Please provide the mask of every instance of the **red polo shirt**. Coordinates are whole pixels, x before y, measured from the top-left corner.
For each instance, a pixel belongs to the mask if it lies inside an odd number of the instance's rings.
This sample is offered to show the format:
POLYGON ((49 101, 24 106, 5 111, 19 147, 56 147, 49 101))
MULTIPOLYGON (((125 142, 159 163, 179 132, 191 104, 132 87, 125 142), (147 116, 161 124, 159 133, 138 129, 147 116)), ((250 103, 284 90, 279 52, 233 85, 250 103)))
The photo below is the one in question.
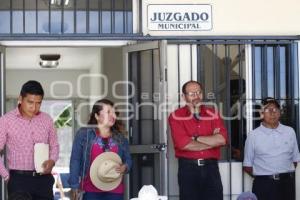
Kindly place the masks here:
POLYGON ((214 109, 203 106, 200 107, 200 120, 196 120, 191 113, 187 106, 180 108, 170 114, 169 119, 169 123, 171 130, 174 145, 175 149, 175 155, 177 158, 204 159, 209 159, 213 158, 218 159, 220 158, 220 147, 210 149, 201 151, 191 151, 181 150, 192 140, 192 136, 198 135, 201 136, 205 136, 212 135, 215 128, 220 128, 220 134, 227 140, 227 131, 224 125, 223 121, 220 117, 219 113, 217 113, 214 109))

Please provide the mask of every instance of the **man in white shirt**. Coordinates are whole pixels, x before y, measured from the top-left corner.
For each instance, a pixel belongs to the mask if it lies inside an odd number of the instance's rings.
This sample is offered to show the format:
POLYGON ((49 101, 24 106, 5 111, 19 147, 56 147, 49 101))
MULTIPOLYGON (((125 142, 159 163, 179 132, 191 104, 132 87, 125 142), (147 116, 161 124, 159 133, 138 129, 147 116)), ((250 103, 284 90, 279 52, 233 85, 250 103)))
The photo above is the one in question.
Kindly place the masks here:
POLYGON ((295 200, 295 168, 300 160, 300 156, 295 132, 293 128, 283 125, 279 122, 280 116, 280 105, 274 98, 268 97, 262 100, 262 105, 261 116, 262 122, 260 126, 249 133, 245 145, 244 166, 244 170, 252 176, 254 176, 253 186, 252 190, 259 200, 295 200))

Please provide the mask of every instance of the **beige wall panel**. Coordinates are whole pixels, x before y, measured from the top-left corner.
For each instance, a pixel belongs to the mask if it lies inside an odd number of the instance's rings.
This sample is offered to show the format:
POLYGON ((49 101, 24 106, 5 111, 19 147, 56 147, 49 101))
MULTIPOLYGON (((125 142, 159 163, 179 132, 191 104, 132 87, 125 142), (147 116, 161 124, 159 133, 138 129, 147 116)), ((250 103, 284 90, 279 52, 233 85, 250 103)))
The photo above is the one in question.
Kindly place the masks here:
POLYGON ((254 35, 299 35, 300 31, 299 19, 300 19, 300 0, 288 0, 284 1, 278 0, 270 0, 262 1, 258 0, 246 1, 231 0, 221 1, 187 0, 183 1, 165 0, 144 0, 143 9, 143 30, 144 34, 157 35, 212 35, 219 35, 223 36, 230 35, 239 35, 243 36, 254 35), (147 32, 147 21, 146 12, 147 4, 169 4, 208 4, 212 6, 212 30, 209 31, 185 32, 172 31, 166 32, 157 31, 147 32))

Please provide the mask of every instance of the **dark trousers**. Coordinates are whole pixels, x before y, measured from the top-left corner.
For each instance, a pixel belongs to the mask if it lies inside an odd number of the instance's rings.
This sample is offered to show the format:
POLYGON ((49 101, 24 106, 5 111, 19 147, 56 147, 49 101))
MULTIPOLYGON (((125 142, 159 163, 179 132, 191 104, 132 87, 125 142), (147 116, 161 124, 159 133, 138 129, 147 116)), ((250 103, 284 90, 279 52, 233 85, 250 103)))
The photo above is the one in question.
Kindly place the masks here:
POLYGON ((199 166, 196 164, 191 163, 187 163, 179 159, 178 177, 180 200, 223 200, 223 189, 220 175, 219 171, 218 164, 208 164, 203 166, 199 166))
POLYGON ((26 193, 31 195, 32 199, 33 200, 53 200, 53 189, 54 179, 52 175, 48 175, 34 176, 19 174, 10 174, 10 178, 7 185, 8 189, 8 195, 9 197, 14 194, 17 193, 26 193))
POLYGON ((287 178, 279 180, 274 180, 270 178, 256 178, 254 179, 252 192, 257 196, 258 200, 295 200, 295 178, 293 177, 289 177, 291 178, 287 178))
POLYGON ((106 192, 85 192, 83 196, 83 200, 123 200, 123 194, 119 194, 106 192))

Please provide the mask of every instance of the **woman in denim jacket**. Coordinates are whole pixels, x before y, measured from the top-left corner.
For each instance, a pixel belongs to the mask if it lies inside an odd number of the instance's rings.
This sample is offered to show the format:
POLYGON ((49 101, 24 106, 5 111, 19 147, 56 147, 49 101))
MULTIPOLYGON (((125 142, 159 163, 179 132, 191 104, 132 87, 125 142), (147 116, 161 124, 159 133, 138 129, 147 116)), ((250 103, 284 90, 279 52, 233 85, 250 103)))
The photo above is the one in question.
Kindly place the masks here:
POLYGON ((104 152, 109 151, 117 153, 122 160, 122 164, 116 168, 116 171, 122 174, 128 173, 131 167, 132 163, 130 154, 128 141, 122 133, 118 131, 115 125, 116 119, 116 114, 112 102, 106 99, 102 99, 97 101, 93 107, 88 124, 88 127, 80 128, 77 133, 74 140, 70 162, 70 174, 69 183, 72 189, 72 199, 78 199, 82 190, 84 192, 83 199, 88 200, 100 199, 103 200, 123 200, 124 186, 123 181, 114 189, 110 191, 103 191, 93 185, 89 174, 89 170, 92 162, 98 155, 104 152))

